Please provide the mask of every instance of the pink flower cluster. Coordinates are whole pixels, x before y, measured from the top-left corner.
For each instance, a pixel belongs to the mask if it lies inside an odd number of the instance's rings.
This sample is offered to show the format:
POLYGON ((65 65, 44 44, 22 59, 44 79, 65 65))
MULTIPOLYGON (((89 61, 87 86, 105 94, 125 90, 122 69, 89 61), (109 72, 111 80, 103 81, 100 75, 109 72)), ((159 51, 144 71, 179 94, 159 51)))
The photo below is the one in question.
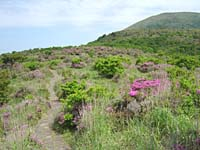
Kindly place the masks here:
POLYGON ((133 84, 131 85, 131 89, 129 93, 130 96, 136 96, 138 94, 139 90, 148 88, 157 87, 160 85, 160 81, 159 79, 153 80, 140 79, 136 79, 138 80, 135 80, 133 84))

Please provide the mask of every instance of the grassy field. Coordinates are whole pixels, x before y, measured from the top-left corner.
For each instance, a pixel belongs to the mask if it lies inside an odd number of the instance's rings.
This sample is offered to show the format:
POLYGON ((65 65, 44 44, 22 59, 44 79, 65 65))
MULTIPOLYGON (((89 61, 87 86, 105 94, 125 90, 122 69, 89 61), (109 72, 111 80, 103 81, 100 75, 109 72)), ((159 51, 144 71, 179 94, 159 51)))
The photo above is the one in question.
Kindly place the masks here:
POLYGON ((63 137, 64 141, 70 145, 71 149, 90 150, 123 150, 130 150, 135 149, 139 150, 150 149, 154 150, 169 149, 185 149, 198 150, 200 145, 200 120, 199 116, 200 106, 200 77, 199 62, 198 55, 195 56, 167 55, 159 53, 150 53, 139 50, 122 48, 114 48, 98 46, 82 46, 80 47, 52 48, 1 55, 1 68, 2 74, 1 83, 2 91, 2 99, 0 111, 1 116, 0 128, 1 146, 5 149, 21 150, 22 149, 44 149, 42 142, 36 142, 31 139, 32 130, 43 117, 47 111, 51 111, 49 104, 51 92, 49 94, 50 82, 53 78, 52 69, 56 72, 63 78, 54 84, 54 90, 62 107, 52 126, 52 130, 63 137), (21 141, 9 140, 8 136, 17 131, 27 130, 28 134, 21 141), (135 84, 145 84, 138 88, 133 88, 135 84), (131 84, 134 95, 130 94, 131 84), (153 85, 154 81, 159 81, 159 84, 153 85), (10 80, 8 84, 3 81, 10 80), (6 70, 8 75, 3 74, 6 70))

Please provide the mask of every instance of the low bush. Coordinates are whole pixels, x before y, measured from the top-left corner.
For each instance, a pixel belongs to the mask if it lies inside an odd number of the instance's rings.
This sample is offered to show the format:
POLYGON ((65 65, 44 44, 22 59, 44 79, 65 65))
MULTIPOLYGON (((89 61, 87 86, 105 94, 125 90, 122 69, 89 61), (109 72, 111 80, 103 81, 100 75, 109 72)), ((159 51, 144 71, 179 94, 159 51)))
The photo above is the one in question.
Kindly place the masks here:
POLYGON ((38 69, 40 66, 39 62, 35 62, 34 61, 30 62, 25 63, 25 65, 24 66, 32 71, 38 69))
POLYGON ((61 88, 62 90, 62 96, 61 100, 63 104, 65 113, 64 118, 67 123, 72 126, 77 125, 79 120, 76 120, 77 116, 79 118, 81 107, 87 102, 88 98, 87 92, 86 90, 86 86, 84 82, 79 83, 78 81, 74 80, 75 81, 67 82, 64 86, 63 84, 61 88))
POLYGON ((62 61, 60 60, 50 60, 52 61, 48 61, 50 62, 48 63, 50 68, 52 69, 56 66, 62 61))
POLYGON ((175 65, 182 68, 183 67, 187 68, 189 70, 193 70, 198 67, 200 67, 200 61, 197 57, 191 56, 184 56, 180 55, 182 56, 178 56, 174 55, 176 56, 169 57, 168 62, 169 64, 174 65, 175 65))
POLYGON ((74 68, 83 68, 85 65, 82 61, 80 57, 74 57, 72 60, 72 62, 71 67, 74 68))
POLYGON ((154 62, 152 63, 156 64, 162 63, 162 60, 158 58, 152 57, 146 57, 143 56, 139 57, 136 61, 136 65, 140 65, 143 64, 147 62, 154 62))
POLYGON ((108 56, 110 57, 102 58, 101 58, 96 62, 94 67, 99 73, 100 74, 106 77, 111 78, 115 75, 118 74, 120 74, 124 72, 124 68, 122 62, 123 62, 123 58, 118 56, 108 56))
POLYGON ((82 60, 78 57, 74 57, 72 60, 72 63, 75 64, 79 64, 81 61, 82 60))
POLYGON ((8 64, 12 65, 16 62, 22 62, 26 59, 25 55, 22 54, 17 52, 13 52, 11 53, 3 54, 1 55, 1 59, 4 64, 8 64))

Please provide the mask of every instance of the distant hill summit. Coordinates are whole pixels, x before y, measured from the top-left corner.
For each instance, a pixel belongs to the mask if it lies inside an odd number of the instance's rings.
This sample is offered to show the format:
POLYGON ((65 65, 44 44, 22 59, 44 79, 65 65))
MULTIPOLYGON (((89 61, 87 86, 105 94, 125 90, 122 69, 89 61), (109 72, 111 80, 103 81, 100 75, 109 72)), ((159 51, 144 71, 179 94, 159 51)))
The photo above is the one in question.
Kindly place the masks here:
POLYGON ((154 16, 150 17, 135 24, 127 28, 125 28, 129 30, 132 29, 200 29, 200 13, 188 12, 178 12, 174 13, 164 13, 154 16))
POLYGON ((134 48, 149 52, 154 52, 161 51, 171 53, 177 53, 177 52, 186 54, 195 55, 200 54, 200 13, 184 12, 179 12, 177 13, 165 13, 155 16, 150 17, 131 26, 123 30, 105 35, 105 34, 97 39, 97 40, 89 43, 88 45, 95 46, 105 46, 125 48, 134 48))

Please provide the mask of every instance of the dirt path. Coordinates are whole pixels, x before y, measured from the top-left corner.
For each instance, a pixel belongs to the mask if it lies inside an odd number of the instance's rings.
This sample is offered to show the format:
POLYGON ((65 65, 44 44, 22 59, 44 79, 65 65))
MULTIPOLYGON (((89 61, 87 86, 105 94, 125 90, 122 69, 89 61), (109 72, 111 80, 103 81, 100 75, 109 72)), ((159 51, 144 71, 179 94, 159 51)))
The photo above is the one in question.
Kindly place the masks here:
POLYGON ((49 88, 48 88, 50 95, 50 100, 51 108, 47 113, 43 115, 41 119, 36 126, 34 131, 32 135, 31 134, 32 139, 41 144, 44 149, 51 150, 69 150, 70 148, 65 142, 62 137, 57 134, 53 131, 51 127, 54 121, 55 117, 59 112, 61 108, 61 106, 60 102, 59 102, 54 90, 54 86, 56 83, 56 82, 61 80, 62 79, 61 76, 58 75, 56 71, 51 70, 53 77, 50 82, 49 88))
POLYGON ((21 142, 26 138, 30 136, 32 140, 41 145, 43 150, 70 150, 70 148, 65 142, 62 137, 54 132, 51 127, 54 121, 55 117, 59 112, 61 108, 61 105, 56 94, 54 90, 54 87, 58 81, 62 80, 62 77, 58 75, 56 71, 52 70, 51 71, 52 75, 53 73, 53 77, 50 81, 48 88, 50 95, 48 102, 50 103, 51 108, 44 114, 43 115, 36 126, 32 127, 28 126, 24 126, 6 135, 4 141, 7 141, 7 144, 1 144, 0 140, 0 144, 4 147, 0 147, 0 150, 6 149, 10 146, 9 143, 17 143, 21 142))

